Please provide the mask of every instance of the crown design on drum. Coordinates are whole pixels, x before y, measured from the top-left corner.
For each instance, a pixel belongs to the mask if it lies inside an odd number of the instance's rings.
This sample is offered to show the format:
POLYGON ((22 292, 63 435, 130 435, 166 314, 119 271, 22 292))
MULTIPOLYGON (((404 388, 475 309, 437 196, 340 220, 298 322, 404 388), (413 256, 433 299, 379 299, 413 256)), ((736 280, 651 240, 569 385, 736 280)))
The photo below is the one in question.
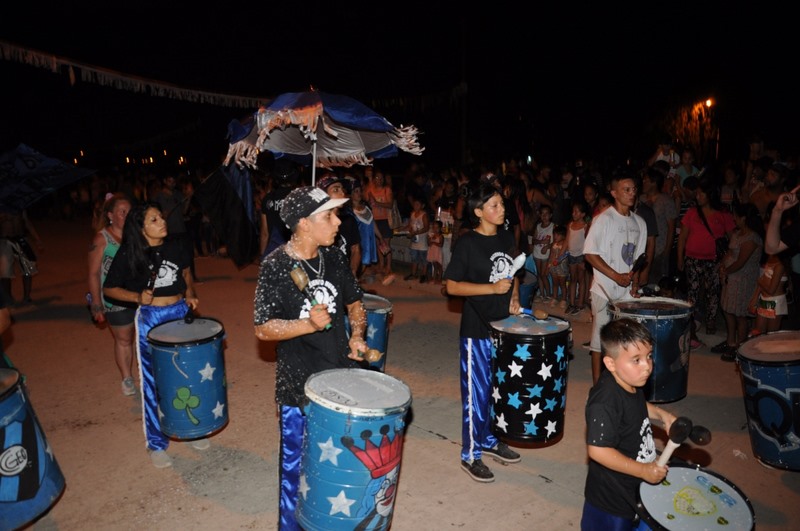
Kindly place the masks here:
POLYGON ((395 432, 394 440, 390 441, 388 435, 390 428, 389 424, 380 427, 381 438, 380 445, 376 446, 370 439, 372 435, 372 430, 362 430, 361 437, 364 441, 364 449, 357 447, 352 437, 346 436, 341 437, 342 444, 347 448, 368 468, 373 479, 384 476, 400 464, 401 458, 403 439, 400 432, 395 432))

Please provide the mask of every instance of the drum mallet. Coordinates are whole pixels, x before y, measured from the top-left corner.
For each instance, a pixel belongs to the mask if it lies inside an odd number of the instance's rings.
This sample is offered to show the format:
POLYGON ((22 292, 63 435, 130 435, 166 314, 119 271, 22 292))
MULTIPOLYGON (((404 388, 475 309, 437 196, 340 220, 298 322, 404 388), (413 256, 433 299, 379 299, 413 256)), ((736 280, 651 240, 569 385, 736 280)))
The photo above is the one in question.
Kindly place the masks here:
POLYGON ((692 421, 686 417, 678 417, 672 424, 669 431, 669 440, 664 450, 656 462, 658 466, 664 466, 669 460, 672 454, 689 436, 693 428, 692 421))
POLYGON ((711 434, 709 430, 702 426, 694 426, 691 420, 686 417, 678 417, 671 426, 669 432, 669 440, 665 448, 656 463, 660 466, 664 466, 669 460, 674 450, 684 442, 688 438, 694 443, 700 445, 705 445, 709 443, 711 439, 711 434))
MULTIPOLYGON (((290 273, 290 275, 297 288, 309 299, 311 306, 318 304, 313 295, 308 289, 309 279, 305 271, 299 264, 295 264, 295 266, 290 273)), ((326 330, 332 328, 330 323, 325 326, 326 330)))

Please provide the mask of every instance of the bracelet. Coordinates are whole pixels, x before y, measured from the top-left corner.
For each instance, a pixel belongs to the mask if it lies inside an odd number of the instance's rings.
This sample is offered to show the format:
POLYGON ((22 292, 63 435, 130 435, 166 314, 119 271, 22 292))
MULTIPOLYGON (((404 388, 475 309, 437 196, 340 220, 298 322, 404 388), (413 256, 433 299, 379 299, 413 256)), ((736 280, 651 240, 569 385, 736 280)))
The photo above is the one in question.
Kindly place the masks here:
POLYGON ((98 313, 103 311, 104 307, 101 305, 100 305, 95 304, 91 305, 91 311, 94 313, 98 313))

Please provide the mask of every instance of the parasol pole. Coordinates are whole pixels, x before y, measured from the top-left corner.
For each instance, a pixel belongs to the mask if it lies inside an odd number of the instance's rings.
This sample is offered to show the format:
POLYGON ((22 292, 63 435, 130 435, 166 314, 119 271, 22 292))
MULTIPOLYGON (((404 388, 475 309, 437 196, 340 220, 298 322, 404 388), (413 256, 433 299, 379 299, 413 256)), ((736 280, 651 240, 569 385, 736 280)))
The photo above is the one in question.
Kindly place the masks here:
POLYGON ((312 144, 312 181, 311 185, 315 187, 315 180, 316 160, 317 144, 316 139, 315 139, 312 144))

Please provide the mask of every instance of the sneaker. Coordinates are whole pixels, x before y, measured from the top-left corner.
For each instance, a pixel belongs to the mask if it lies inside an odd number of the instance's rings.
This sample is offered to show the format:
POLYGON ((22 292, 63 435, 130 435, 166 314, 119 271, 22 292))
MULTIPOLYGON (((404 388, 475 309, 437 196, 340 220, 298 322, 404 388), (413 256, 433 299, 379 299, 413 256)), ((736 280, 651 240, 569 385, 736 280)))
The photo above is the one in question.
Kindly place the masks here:
POLYGON ((493 448, 483 448, 482 453, 492 457, 496 460, 505 463, 517 463, 521 461, 521 455, 510 449, 508 445, 502 442, 500 442, 493 448))
POLYGON ((190 444, 194 449, 202 451, 210 448, 210 442, 208 438, 204 438, 191 441, 190 444))
POLYGON ((172 467, 172 458, 163 450, 158 450, 156 451, 151 451, 150 454, 151 461, 154 466, 159 469, 163 468, 172 467))
POLYGON ((133 378, 132 377, 128 377, 122 380, 121 385, 123 395, 127 396, 131 396, 135 394, 136 390, 133 378))
POLYGON ((591 343, 589 342, 591 341, 587 341, 582 344, 582 346, 585 348, 590 348, 591 343))
POLYGON ((461 460, 461 467, 465 472, 469 474, 472 479, 479 482, 488 483, 494 481, 494 476, 490 469, 485 465, 483 463, 481 459, 477 459, 471 463, 461 460))

